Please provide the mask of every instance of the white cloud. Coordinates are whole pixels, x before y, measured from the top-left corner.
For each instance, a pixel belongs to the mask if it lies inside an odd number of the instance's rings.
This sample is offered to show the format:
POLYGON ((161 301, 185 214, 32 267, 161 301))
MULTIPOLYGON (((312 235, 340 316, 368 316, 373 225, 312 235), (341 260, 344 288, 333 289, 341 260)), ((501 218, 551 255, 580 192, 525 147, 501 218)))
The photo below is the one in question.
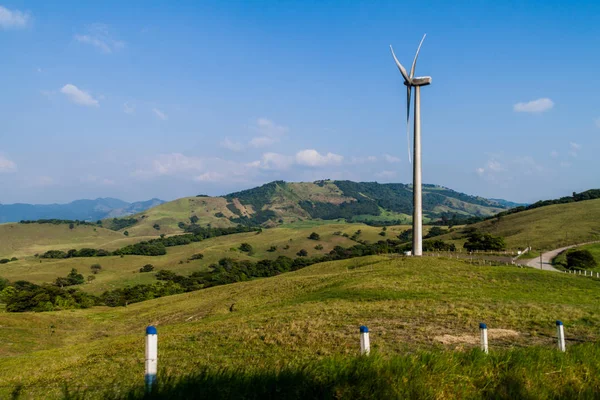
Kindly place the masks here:
POLYGON ((255 161, 248 164, 249 167, 255 167, 260 168, 266 170, 283 170, 287 169, 292 165, 294 161, 293 157, 271 152, 263 153, 261 160, 255 161))
POLYGON ((325 155, 321 155, 320 153, 313 149, 308 149, 300 151, 296 154, 296 161, 298 164, 313 167, 318 167, 328 165, 339 165, 343 160, 343 156, 335 154, 330 152, 325 155))
POLYGON ((229 139, 230 138, 225 138, 224 140, 220 142, 220 146, 226 149, 236 152, 242 151, 244 149, 244 145, 240 142, 235 142, 229 139))
POLYGON ((153 171, 159 175, 169 175, 187 171, 202 171, 206 165, 202 158, 190 157, 186 156, 180 153, 172 153, 170 154, 163 154, 153 161, 153 171))
POLYGON ((80 43, 87 44, 97 48, 104 53, 109 54, 116 50, 119 50, 125 47, 125 43, 122 41, 114 39, 109 32, 108 26, 103 24, 94 24, 88 27, 88 32, 85 34, 75 34, 74 39, 80 43))
POLYGON ((577 143, 573 142, 570 142, 569 146, 570 150, 569 151, 569 155, 573 157, 577 157, 578 155, 579 150, 581 149, 581 145, 577 143))
POLYGON ((130 114, 130 115, 135 113, 135 105, 134 105, 127 102, 123 104, 123 110, 126 114, 130 114))
POLYGON ((481 176, 485 173, 485 169, 480 167, 478 168, 476 168, 476 173, 481 176))
POLYGON ((289 130, 286 126, 278 125, 274 122, 265 118, 260 118, 256 121, 256 125, 251 128, 260 135, 250 139, 249 145, 256 148, 266 147, 271 145, 280 141, 281 137, 285 135, 289 130))
POLYGON ((168 119, 168 115, 167 115, 163 112, 160 110, 156 108, 153 108, 152 110, 155 115, 160 119, 163 120, 163 121, 168 119))
POLYGON ((206 172, 193 179, 200 182, 215 182, 220 181, 226 178, 225 175, 215 172, 206 172))
POLYGON ((80 89, 76 86, 72 84, 67 84, 62 87, 60 91, 64 94, 73 102, 80 105, 91 106, 99 106, 98 100, 94 99, 90 94, 80 89))
POLYGON ((544 112, 549 110, 554 107, 554 102, 548 98, 542 98, 528 102, 521 102, 514 105, 513 108, 515 112, 538 113, 544 112))
POLYGON ((398 174, 396 173, 398 172, 394 171, 385 170, 375 174, 376 177, 382 179, 386 180, 394 178, 398 174))
POLYGON ((0 173, 6 173, 13 172, 17 170, 17 165, 11 160, 1 155, 0 156, 0 173))
POLYGON ((384 160, 389 163, 397 163, 401 161, 401 159, 397 157, 387 154, 384 155, 384 160))
POLYGON ((378 161, 377 157, 373 156, 368 156, 366 157, 353 157, 350 162, 352 164, 360 164, 373 163, 378 161))
POLYGON ((22 12, 18 10, 10 10, 0 5, 0 28, 7 30, 10 29, 17 29, 26 27, 29 23, 31 19, 30 14, 22 12))

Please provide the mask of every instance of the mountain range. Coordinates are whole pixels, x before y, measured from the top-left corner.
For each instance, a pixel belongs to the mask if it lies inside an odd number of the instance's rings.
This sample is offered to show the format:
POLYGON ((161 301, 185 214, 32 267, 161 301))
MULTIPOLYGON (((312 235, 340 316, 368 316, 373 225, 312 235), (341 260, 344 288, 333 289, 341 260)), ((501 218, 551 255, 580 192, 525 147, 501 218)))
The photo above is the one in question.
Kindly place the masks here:
POLYGON ((95 221, 107 218, 121 217, 135 214, 164 203, 164 201, 155 198, 150 200, 130 203, 125 201, 113 198, 99 198, 94 200, 83 199, 74 201, 67 204, 27 204, 21 203, 4 205, 0 204, 0 223, 13 222, 24 220, 57 219, 95 221))

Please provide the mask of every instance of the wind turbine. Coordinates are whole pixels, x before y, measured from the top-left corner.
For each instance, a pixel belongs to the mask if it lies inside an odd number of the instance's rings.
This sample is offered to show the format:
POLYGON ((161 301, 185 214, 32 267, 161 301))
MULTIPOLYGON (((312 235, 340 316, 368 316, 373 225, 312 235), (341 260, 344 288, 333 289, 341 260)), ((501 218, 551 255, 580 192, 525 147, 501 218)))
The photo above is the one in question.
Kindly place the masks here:
POLYGON ((422 177, 421 154, 421 132, 420 109, 420 87, 431 84, 431 77, 427 76, 423 77, 414 77, 416 64, 420 50, 426 35, 424 35, 419 45, 411 69, 409 76, 406 70, 398 60, 394 53, 392 46, 390 47, 394 60, 404 79, 404 84, 407 88, 407 137, 409 149, 409 162, 410 160, 410 136, 409 131, 410 107, 412 90, 413 86, 415 90, 414 103, 414 131, 413 172, 413 246, 412 255, 417 256, 422 256, 422 177))

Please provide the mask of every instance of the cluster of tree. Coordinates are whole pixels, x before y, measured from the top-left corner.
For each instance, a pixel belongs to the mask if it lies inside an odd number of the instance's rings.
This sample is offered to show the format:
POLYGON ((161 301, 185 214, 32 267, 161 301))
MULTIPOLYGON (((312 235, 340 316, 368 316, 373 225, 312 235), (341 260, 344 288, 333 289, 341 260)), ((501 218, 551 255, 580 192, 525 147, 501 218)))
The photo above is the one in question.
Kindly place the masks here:
POLYGON ((72 286, 82 284, 85 282, 84 276, 78 272, 74 267, 66 277, 60 277, 56 278, 55 283, 54 281, 55 286, 62 288, 69 286, 72 286))
POLYGON ((12 283, 0 278, 0 301, 6 304, 6 311, 13 312, 38 311, 36 312, 86 308, 101 304, 100 300, 94 296, 73 288, 64 289, 55 285, 38 285, 25 281, 17 281, 12 283))
POLYGON ((147 264, 140 268, 139 272, 142 273, 150 272, 154 270, 154 266, 151 264, 147 264))
POLYGON ((434 225, 447 226, 451 229, 454 226, 472 224, 480 222, 492 217, 475 216, 471 216, 463 215, 455 213, 447 212, 442 212, 444 213, 434 214, 432 213, 430 216, 438 219, 431 222, 430 221, 430 225, 434 225))
POLYGON ((240 226, 227 228, 212 228, 195 226, 191 228, 194 233, 170 236, 171 237, 162 236, 162 237, 129 245, 111 252, 101 249, 84 248, 80 250, 70 250, 67 252, 60 250, 50 250, 40 256, 42 258, 60 258, 91 257, 98 257, 114 255, 134 255, 157 256, 166 254, 166 247, 179 246, 201 241, 208 238, 244 232, 259 231, 258 229, 254 228, 240 226))
POLYGON ((59 225, 63 224, 72 225, 82 225, 95 226, 101 223, 101 221, 96 222, 98 223, 93 223, 85 221, 78 220, 56 219, 40 219, 36 220, 22 220, 18 222, 21 224, 48 224, 59 225))
POLYGON ((371 215, 376 216, 381 214, 381 210, 376 203, 363 197, 359 197, 357 201, 346 202, 338 205, 325 202, 299 201, 300 207, 308 213, 313 219, 326 219, 324 220, 341 219, 352 220, 355 215, 371 215))
POLYGON ((597 263, 594 257, 590 251, 583 249, 579 250, 573 250, 567 251, 566 256, 567 263, 566 267, 571 270, 590 269, 597 267, 597 263))
POLYGON ((503 238, 499 236, 495 236, 488 233, 480 233, 476 231, 472 231, 468 233, 467 240, 463 246, 463 247, 469 251, 481 250, 484 251, 500 251, 504 250, 506 246, 503 238))
POLYGON ((134 225, 138 222, 138 220, 134 218, 113 218, 110 223, 110 225, 109 229, 117 231, 134 225))
POLYGON ((16 261, 19 259, 15 257, 13 257, 9 259, 7 258, 0 259, 0 264, 6 264, 10 262, 16 261))
POLYGON ((449 230, 443 229, 438 226, 433 226, 424 237, 425 238, 432 238, 434 237, 443 235, 449 232, 449 230))
POLYGON ((456 247, 455 244, 451 243, 447 243, 439 239, 435 239, 437 240, 429 240, 423 241, 423 244, 422 249, 425 251, 456 251, 456 247))
POLYGON ((277 215, 274 211, 270 210, 258 210, 253 214, 249 217, 247 216, 231 217, 229 221, 239 224, 243 226, 253 227, 254 226, 258 226, 268 221, 276 219, 277 215))

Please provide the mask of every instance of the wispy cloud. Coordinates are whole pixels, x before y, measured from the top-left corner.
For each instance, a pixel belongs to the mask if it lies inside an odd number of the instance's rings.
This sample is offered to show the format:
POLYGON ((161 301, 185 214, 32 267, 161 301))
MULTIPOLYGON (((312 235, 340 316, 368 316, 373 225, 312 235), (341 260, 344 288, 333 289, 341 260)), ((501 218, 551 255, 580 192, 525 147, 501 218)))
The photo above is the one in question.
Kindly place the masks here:
POLYGON ((294 158, 293 157, 271 152, 268 152, 263 154, 260 160, 252 162, 247 165, 250 167, 256 167, 265 170, 275 170, 279 171, 288 169, 294 162, 294 158))
POLYGON ((521 102, 514 105, 513 108, 515 112, 537 113, 541 113, 549 110, 553 108, 554 103, 551 99, 547 98, 542 98, 527 102, 521 102))
POLYGON ((236 142, 229 139, 230 138, 225 138, 224 140, 220 142, 220 146, 226 149, 236 152, 242 151, 244 149, 244 145, 240 142, 236 142))
POLYGON ((87 106, 99 106, 99 102, 95 99, 87 92, 78 88, 78 87, 72 84, 67 84, 60 89, 61 93, 65 94, 70 101, 77 104, 87 106))
POLYGON ((0 154, 0 173, 7 173, 14 172, 18 169, 16 163, 4 156, 0 154))
POLYGON ((90 45, 98 49, 105 54, 109 54, 117 50, 123 49, 125 46, 125 42, 113 38, 109 31, 108 25, 102 24, 93 24, 88 27, 86 34, 77 34, 73 37, 77 42, 90 45))
POLYGON ((397 157, 387 154, 384 155, 384 160, 389 163, 397 163, 401 161, 401 159, 397 157))
POLYGON ((258 133, 259 135, 251 139, 249 143, 251 147, 259 148, 266 147, 278 142, 289 130, 289 128, 278 124, 266 118, 260 118, 256 120, 256 125, 252 127, 252 130, 258 133))
POLYGON ((168 115, 166 114, 162 111, 156 108, 153 108, 152 110, 155 115, 160 119, 164 121, 168 119, 168 115))
POLYGON ((575 142, 570 142, 569 145, 569 155, 573 157, 577 157, 578 155, 579 150, 581 149, 581 145, 575 142))
POLYGON ((318 167, 328 165, 337 165, 341 164, 343 160, 343 156, 339 155, 329 152, 324 155, 313 149, 308 149, 300 151, 296 154, 296 162, 301 165, 312 167, 318 167))
POLYGON ((135 105, 128 102, 127 102, 123 104, 123 110, 126 114, 130 114, 130 115, 135 113, 135 105))
POLYGON ((12 29, 19 29, 24 28, 31 22, 31 17, 28 13, 17 10, 10 10, 0 5, 0 28, 5 30, 12 29))

